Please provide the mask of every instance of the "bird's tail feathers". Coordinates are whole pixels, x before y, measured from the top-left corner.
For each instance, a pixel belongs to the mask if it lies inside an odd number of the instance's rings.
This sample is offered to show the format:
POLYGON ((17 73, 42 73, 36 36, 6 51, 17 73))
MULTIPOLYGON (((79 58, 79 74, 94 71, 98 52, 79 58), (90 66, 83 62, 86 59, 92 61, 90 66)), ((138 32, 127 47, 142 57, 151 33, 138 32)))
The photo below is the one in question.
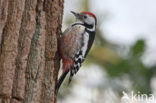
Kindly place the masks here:
POLYGON ((72 80, 73 74, 74 73, 70 72, 69 80, 68 81, 68 86, 70 84, 72 80))
POLYGON ((58 81, 56 85, 55 92, 57 94, 61 85, 63 82, 65 78, 69 71, 68 69, 67 71, 62 74, 58 81))

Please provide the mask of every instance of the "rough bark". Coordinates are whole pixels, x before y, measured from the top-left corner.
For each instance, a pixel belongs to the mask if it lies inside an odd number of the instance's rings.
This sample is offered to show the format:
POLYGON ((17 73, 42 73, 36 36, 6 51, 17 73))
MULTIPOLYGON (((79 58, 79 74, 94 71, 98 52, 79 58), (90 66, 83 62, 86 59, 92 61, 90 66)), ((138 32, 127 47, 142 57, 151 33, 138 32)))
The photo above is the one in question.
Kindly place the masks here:
POLYGON ((56 103, 55 87, 57 79, 59 67, 59 59, 57 51, 58 47, 57 42, 57 38, 60 34, 62 21, 63 9, 63 4, 64 0, 0 0, 0 103, 56 103))

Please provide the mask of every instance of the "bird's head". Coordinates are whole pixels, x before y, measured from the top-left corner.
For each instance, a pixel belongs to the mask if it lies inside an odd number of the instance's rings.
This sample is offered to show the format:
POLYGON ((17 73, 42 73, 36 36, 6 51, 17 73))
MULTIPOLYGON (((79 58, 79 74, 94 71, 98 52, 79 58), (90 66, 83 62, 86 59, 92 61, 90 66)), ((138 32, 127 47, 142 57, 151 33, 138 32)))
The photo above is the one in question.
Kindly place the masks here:
POLYGON ((92 13, 87 11, 86 11, 79 13, 78 13, 71 11, 72 15, 73 13, 76 18, 76 21, 82 22, 84 24, 91 25, 95 26, 97 22, 96 16, 92 13))

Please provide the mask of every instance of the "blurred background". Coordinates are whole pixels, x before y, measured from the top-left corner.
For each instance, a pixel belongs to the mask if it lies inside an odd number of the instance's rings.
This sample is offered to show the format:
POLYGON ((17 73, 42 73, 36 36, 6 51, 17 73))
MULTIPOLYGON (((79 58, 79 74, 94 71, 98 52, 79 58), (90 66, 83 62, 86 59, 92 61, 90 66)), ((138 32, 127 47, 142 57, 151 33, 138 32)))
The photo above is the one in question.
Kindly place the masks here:
MULTIPOLYGON (((65 81, 63 85, 60 89, 60 91, 58 99, 58 103, 147 103, 147 101, 125 101, 121 99, 124 95, 123 93, 130 95, 132 91, 139 95, 143 94, 147 94, 149 99, 152 93, 156 100, 156 0, 65 0, 63 25, 62 32, 73 22, 75 18, 70 12, 71 11, 79 12, 84 11, 89 11, 94 13, 97 17, 98 23, 96 33, 96 39, 92 48, 83 65, 79 71, 74 77, 72 82, 69 87, 65 81)), ((149 103, 156 103, 156 101, 152 101, 149 103)))

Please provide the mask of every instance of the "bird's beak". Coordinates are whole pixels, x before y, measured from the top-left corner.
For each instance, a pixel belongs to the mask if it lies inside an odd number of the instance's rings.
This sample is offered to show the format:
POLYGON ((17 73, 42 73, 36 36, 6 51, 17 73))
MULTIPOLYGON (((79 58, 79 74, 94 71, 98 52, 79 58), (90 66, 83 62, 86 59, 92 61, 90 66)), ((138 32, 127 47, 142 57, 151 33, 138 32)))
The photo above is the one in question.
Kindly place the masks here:
POLYGON ((75 19, 79 19, 80 18, 80 14, 72 11, 70 12, 77 18, 75 19))

